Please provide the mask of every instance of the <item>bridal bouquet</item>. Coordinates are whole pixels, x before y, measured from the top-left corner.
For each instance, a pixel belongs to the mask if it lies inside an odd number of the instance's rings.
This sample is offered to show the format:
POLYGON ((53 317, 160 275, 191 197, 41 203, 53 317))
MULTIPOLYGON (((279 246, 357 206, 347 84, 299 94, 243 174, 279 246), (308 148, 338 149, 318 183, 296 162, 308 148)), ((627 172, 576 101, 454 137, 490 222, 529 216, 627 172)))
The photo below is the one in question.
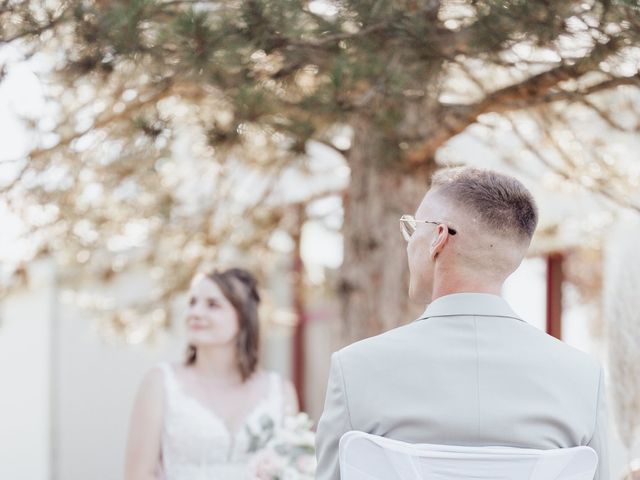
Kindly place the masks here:
POLYGON ((315 436, 311 429, 312 423, 307 414, 301 413, 295 416, 286 417, 282 427, 275 430, 274 435, 264 447, 255 454, 249 465, 249 480, 313 480, 316 466, 314 440, 315 436))

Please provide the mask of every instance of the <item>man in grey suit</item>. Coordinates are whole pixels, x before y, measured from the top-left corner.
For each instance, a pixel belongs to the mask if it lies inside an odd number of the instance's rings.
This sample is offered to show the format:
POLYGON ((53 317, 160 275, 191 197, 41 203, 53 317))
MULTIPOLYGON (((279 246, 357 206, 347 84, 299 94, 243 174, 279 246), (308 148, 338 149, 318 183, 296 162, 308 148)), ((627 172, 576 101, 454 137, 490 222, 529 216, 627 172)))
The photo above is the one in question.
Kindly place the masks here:
POLYGON ((317 480, 339 480, 338 441, 346 431, 357 430, 407 442, 467 446, 501 446, 548 449, 588 445, 598 453, 599 465, 595 480, 609 480, 603 374, 598 361, 525 323, 500 296, 504 280, 518 267, 526 253, 537 223, 537 209, 529 191, 517 179, 489 171, 461 167, 437 173, 414 217, 404 215, 401 222, 407 246, 410 275, 410 299, 429 305, 417 321, 349 346, 333 354, 324 411, 317 428, 317 480))

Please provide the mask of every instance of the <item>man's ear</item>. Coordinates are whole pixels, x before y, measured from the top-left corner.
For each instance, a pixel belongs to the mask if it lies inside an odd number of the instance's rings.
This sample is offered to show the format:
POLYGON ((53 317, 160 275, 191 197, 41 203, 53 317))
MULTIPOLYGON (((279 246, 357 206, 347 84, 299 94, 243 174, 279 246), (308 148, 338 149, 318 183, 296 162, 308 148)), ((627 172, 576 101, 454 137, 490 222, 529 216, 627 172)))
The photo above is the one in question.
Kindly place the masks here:
POLYGON ((448 228, 441 224, 437 226, 436 235, 433 240, 430 246, 430 257, 432 261, 436 259, 438 255, 444 248, 449 236, 448 228))

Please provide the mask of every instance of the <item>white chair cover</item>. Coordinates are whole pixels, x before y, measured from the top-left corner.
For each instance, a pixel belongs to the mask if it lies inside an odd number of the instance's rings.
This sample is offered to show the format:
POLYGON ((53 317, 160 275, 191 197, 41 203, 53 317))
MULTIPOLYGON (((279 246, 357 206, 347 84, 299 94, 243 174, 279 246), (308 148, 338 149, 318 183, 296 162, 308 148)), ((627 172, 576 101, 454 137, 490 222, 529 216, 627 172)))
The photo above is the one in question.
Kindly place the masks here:
POLYGON ((541 450, 505 447, 467 447, 424 444, 410 444, 361 432, 352 431, 344 434, 340 441, 339 456, 341 480, 527 480, 593 480, 598 462, 597 453, 588 446, 547 450, 541 450))

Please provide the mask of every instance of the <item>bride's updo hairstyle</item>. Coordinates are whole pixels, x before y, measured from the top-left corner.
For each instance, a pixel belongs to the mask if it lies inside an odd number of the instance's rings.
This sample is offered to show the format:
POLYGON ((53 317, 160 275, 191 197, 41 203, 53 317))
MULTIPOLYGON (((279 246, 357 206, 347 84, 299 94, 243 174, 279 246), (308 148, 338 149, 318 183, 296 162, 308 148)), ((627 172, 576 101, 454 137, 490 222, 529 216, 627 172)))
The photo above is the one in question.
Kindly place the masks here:
MULTIPOLYGON (((241 374, 243 381, 247 380, 256 369, 258 361, 259 331, 258 307, 260 299, 257 289, 257 282, 254 276, 248 271, 237 268, 233 268, 223 271, 215 271, 208 273, 206 277, 215 282, 223 294, 232 305, 237 314, 239 330, 236 342, 237 365, 241 374)), ((197 348, 190 344, 187 351, 187 365, 193 364, 197 357, 197 348)))

